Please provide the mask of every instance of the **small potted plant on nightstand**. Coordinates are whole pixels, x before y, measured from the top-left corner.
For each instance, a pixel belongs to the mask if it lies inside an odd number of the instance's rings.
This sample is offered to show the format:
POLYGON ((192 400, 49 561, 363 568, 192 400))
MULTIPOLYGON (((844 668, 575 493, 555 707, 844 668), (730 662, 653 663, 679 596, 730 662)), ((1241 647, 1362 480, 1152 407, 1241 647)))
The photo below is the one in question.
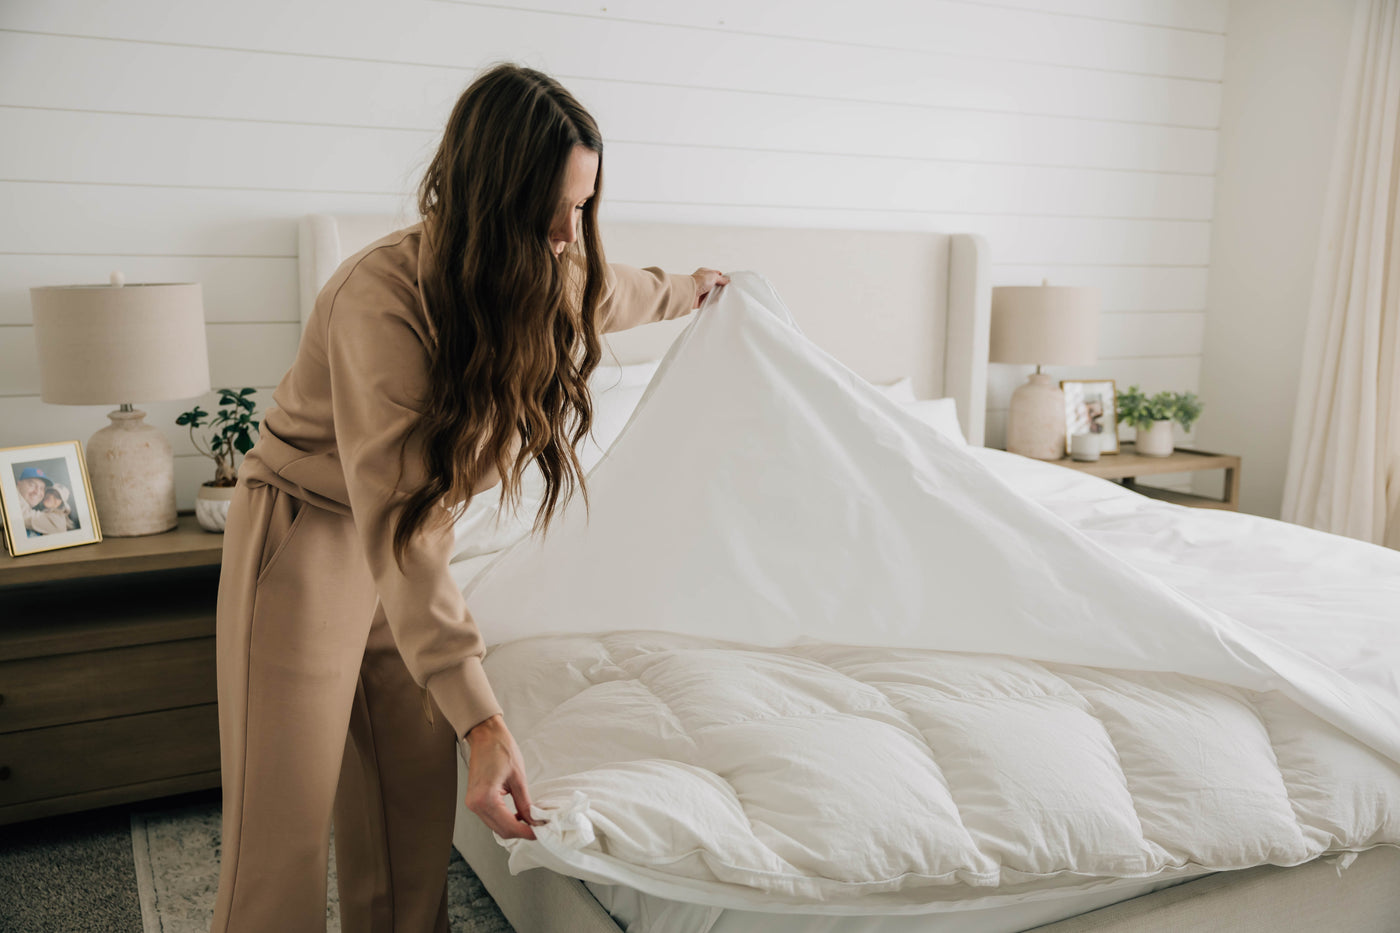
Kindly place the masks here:
POLYGON ((228 510, 237 481, 237 457, 246 453, 253 447, 260 422, 253 419, 255 409, 254 388, 244 388, 238 391, 226 388, 217 390, 220 395, 218 412, 212 416, 197 405, 177 418, 177 425, 189 426, 191 440, 198 451, 215 462, 216 474, 214 479, 200 486, 196 502, 196 517, 201 527, 210 532, 221 533, 225 527, 228 510), (204 445, 194 432, 203 427, 204 445))
POLYGON ((1135 449, 1137 453, 1147 456, 1162 457, 1170 456, 1174 449, 1173 422, 1181 424, 1183 430, 1188 431, 1200 415, 1203 405, 1194 393, 1179 393, 1164 391, 1149 397, 1134 384, 1126 391, 1117 393, 1118 419, 1136 429, 1135 449))

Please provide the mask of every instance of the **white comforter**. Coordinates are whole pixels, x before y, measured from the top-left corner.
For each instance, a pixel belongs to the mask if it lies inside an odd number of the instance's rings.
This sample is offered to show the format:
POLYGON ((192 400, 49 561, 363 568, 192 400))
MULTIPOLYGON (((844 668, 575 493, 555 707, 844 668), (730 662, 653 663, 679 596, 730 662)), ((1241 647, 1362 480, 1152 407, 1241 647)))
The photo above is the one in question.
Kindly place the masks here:
POLYGON ((544 541, 521 541, 467 587, 469 604, 495 642, 486 666, 525 754, 534 792, 551 817, 536 843, 510 842, 513 871, 541 865, 682 900, 736 907, 849 913, 908 912, 1035 896, 1054 886, 1303 861, 1323 853, 1400 842, 1400 555, 1262 520, 1174 509, 1057 468, 965 451, 918 424, 800 337, 763 281, 738 275, 673 348, 627 429, 590 476, 591 520, 577 502, 544 541))

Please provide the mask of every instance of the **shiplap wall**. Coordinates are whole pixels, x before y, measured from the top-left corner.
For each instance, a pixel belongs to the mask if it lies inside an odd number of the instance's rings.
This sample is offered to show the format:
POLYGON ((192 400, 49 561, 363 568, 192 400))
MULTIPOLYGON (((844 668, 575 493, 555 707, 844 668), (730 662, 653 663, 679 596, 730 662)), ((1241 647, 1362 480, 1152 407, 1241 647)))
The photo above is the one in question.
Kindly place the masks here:
MULTIPOLYGON (((816 4, 799 0, 380 0, 135 0, 14 0, 0 9, 0 330, 0 446, 90 436, 107 409, 49 406, 39 402, 27 289, 34 285, 103 281, 118 266, 130 281, 199 281, 204 285, 213 381, 270 390, 292 359, 297 339, 295 220, 309 212, 403 212, 453 101, 480 66, 515 60, 554 73, 595 113, 607 138, 605 216, 628 220, 980 232, 990 240, 996 284, 1094 284, 1104 295, 1101 363, 1056 375, 1109 377, 1154 388, 1195 388, 1199 375, 1224 43, 1225 0, 854 0, 816 4)), ((172 422, 186 402, 142 405, 172 435, 183 508, 210 471, 172 422)), ((1027 369, 993 366, 988 442, 1001 440, 1008 397, 1027 369)))

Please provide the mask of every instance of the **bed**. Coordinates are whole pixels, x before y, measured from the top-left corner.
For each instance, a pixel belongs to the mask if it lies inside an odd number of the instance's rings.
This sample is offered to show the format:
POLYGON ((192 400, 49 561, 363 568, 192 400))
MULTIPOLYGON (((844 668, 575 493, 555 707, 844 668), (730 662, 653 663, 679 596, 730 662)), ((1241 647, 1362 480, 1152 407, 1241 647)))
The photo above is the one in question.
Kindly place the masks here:
MULTIPOLYGON (((1195 522, 1185 533, 1218 548, 1236 531, 1268 539, 1272 529, 1261 520, 1226 515, 1208 520, 1236 527, 1204 527, 1179 511, 1055 467, 1025 462, 996 451, 979 451, 984 431, 988 284, 987 246, 976 237, 836 231, 767 230, 616 224, 606 230, 610 259, 688 270, 697 265, 761 268, 795 310, 803 332, 872 384, 911 380, 885 393, 954 400, 924 414, 948 427, 948 409, 956 409, 955 428, 974 456, 1059 518, 1110 541, 1143 516, 1168 539, 1195 522)), ((1400 863, 1392 846, 1368 847, 1341 862, 1314 859, 1290 869, 1267 866, 1243 871, 1156 876, 1141 883, 1056 892, 1054 897, 926 915, 838 916, 754 911, 668 898, 596 878, 587 883, 544 868, 511 875, 506 853, 470 814, 461 813, 454 841, 518 930, 615 930, 692 931, 794 930, 945 931, 1044 929, 1067 930, 1267 929, 1392 929, 1400 910, 1400 863)), ((304 309, 341 258, 400 224, 394 219, 312 217, 302 222, 301 267, 304 309)), ((645 328, 610 340, 613 385, 641 397, 655 361, 686 326, 682 323, 645 328)), ((491 562, 493 547, 481 546, 462 563, 491 562)), ((1152 561, 1154 542, 1145 541, 1141 559, 1152 561)))

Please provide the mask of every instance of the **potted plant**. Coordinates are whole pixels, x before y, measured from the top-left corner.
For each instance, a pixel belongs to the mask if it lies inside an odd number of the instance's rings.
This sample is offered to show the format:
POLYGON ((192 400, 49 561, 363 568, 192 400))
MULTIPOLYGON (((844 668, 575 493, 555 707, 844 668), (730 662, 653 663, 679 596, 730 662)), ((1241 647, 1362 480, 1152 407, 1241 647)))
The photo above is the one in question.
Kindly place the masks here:
POLYGON ((196 501, 196 516, 199 523, 206 531, 221 533, 225 528, 228 510, 237 481, 237 458, 250 450, 254 444, 260 423, 252 417, 255 411, 254 388, 232 389, 219 389, 218 412, 212 416, 197 405, 177 418, 177 425, 189 427, 191 440, 198 452, 215 461, 215 479, 201 484, 196 501), (197 436, 196 429, 205 429, 197 436))
POLYGON ((1173 422, 1180 424, 1187 432, 1200 415, 1203 406, 1195 394, 1190 392, 1181 393, 1163 391, 1149 397, 1136 384, 1117 394, 1116 398, 1119 420, 1136 428, 1135 448, 1137 453, 1148 456, 1169 457, 1174 449, 1173 422))

